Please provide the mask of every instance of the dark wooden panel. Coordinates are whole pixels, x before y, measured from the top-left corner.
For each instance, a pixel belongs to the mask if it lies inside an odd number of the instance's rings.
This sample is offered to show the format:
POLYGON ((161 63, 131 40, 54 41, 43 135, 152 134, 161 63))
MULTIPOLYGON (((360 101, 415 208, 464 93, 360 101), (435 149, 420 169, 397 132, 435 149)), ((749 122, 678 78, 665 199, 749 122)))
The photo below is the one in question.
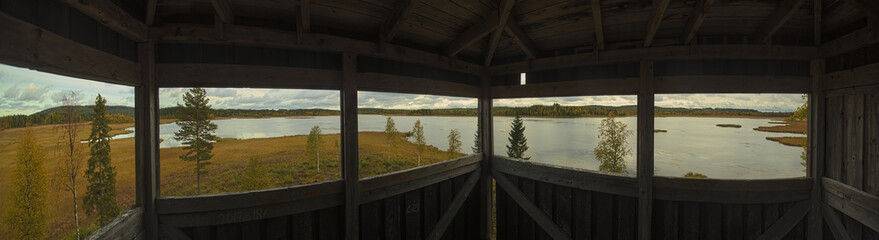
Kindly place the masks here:
POLYGON ((596 230, 594 239, 612 239, 614 235, 613 232, 614 227, 613 220, 615 219, 614 214, 614 202, 613 195, 597 192, 593 192, 594 215, 595 217, 594 225, 596 230))
POLYGON ((381 212, 382 210, 382 201, 375 201, 368 203, 360 205, 360 239, 368 240, 375 239, 383 239, 382 232, 383 228, 382 225, 383 221, 381 212))
POLYGON ((591 239, 593 230, 592 227, 593 220, 592 211, 592 196, 590 191, 574 189, 573 204, 574 209, 573 211, 573 219, 574 231, 573 235, 574 239, 579 240, 591 239))
POLYGON ((508 201, 511 201, 510 198, 503 189, 496 184, 494 184, 495 194, 495 207, 494 209, 495 213, 496 235, 496 239, 506 239, 508 235, 507 233, 509 226, 506 220, 507 216, 506 206, 508 201))
POLYGON ((396 239, 402 239, 402 230, 401 207, 400 200, 401 196, 397 195, 398 196, 392 196, 384 200, 384 234, 385 234, 384 238, 389 240, 396 239))
MULTIPOLYGON (((863 189, 863 161, 864 143, 863 139, 864 135, 863 123, 863 107, 864 95, 858 94, 853 95, 846 95, 844 98, 844 143, 843 182, 857 189, 863 189)), ((843 216, 843 222, 852 239, 858 240, 862 238, 862 224, 856 220, 847 216, 843 216)))
POLYGON ((314 219, 312 212, 306 212, 304 213, 296 214, 291 216, 291 236, 293 236, 293 239, 313 239, 314 233, 313 227, 314 219))
POLYGON ((670 240, 675 239, 679 239, 678 235, 679 231, 679 203, 674 201, 656 200, 655 199, 653 221, 653 239, 665 239, 670 240))
MULTIPOLYGON (((518 225, 518 219, 522 217, 528 217, 528 215, 519 213, 520 207, 511 199, 507 202, 506 209, 506 219, 508 226, 506 239, 516 240, 519 239, 520 233, 519 231, 520 229, 518 225)), ((515 184, 518 184, 518 177, 508 174, 507 176, 510 181, 515 184)), ((544 197, 548 196, 551 197, 551 189, 548 195, 543 195, 543 192, 538 193, 539 197, 544 197)), ((549 187, 551 188, 551 184, 545 187, 549 187)), ((537 189, 543 188, 545 186, 542 186, 537 189)))
POLYGON ((763 206, 759 204, 747 204, 744 208, 744 239, 754 239, 758 237, 762 233, 763 229, 762 230, 763 222, 762 218, 763 210, 763 206))
POLYGON ((217 226, 217 240, 232 240, 243 239, 241 224, 239 223, 234 223, 232 224, 226 224, 217 226))
POLYGON ((271 240, 281 240, 288 239, 287 216, 272 218, 265 220, 265 232, 266 238, 264 239, 271 240))
POLYGON ((433 184, 423 189, 422 197, 423 220, 423 224, 424 234, 428 234, 436 225, 437 221, 443 212, 440 211, 439 206, 439 184, 433 184))
POLYGON ((260 239, 263 235, 262 231, 261 230, 261 221, 248 221, 250 222, 245 222, 241 224, 242 226, 242 239, 260 239))
MULTIPOLYGON (((537 227, 533 220, 530 216, 526 216, 519 218, 518 227, 520 230, 520 239, 527 240, 535 239, 537 227)), ((528 198, 531 202, 536 202, 535 187, 536 184, 534 180, 529 179, 525 178, 520 178, 520 184, 522 191, 528 198)))
MULTIPOLYGON (((553 211, 553 185, 543 182, 538 181, 536 184, 536 202, 537 206, 541 208, 549 217, 553 217, 554 212, 553 211)), ((547 239, 551 239, 549 235, 540 227, 537 231, 537 239, 543 240, 547 239)))
POLYGON ((637 230, 638 202, 636 198, 623 196, 615 196, 615 199, 617 206, 615 215, 617 215, 616 225, 617 235, 617 239, 636 239, 637 230))
POLYGON ((866 154, 864 160, 865 164, 864 175, 865 179, 864 184, 864 191, 874 195, 879 196, 879 124, 875 124, 879 121, 879 93, 866 94, 865 107, 866 105, 865 114, 865 123, 866 144, 865 142, 866 154))
MULTIPOLYGON (((458 212, 453 219, 452 225, 451 227, 454 239, 463 239, 467 238, 467 227, 466 208, 462 207, 458 212)), ((463 187, 466 180, 466 176, 460 176, 453 179, 453 188, 456 196, 463 187)), ((446 235, 451 235, 448 231, 446 235)))
POLYGON ((723 240, 739 240, 743 239, 744 235, 744 231, 743 210, 743 205, 737 204, 728 204, 723 207, 724 214, 723 225, 724 229, 723 234, 723 240))
MULTIPOLYGON (((554 220, 559 227, 569 235, 572 233, 572 223, 571 219, 572 207, 572 197, 571 188, 566 187, 562 186, 554 186, 554 191, 555 195, 554 204, 555 213, 553 215, 554 220)), ((626 208, 633 209, 628 206, 623 206, 626 208)), ((634 231, 631 232, 634 234, 634 231)))
POLYGON ((699 235, 700 225, 701 222, 699 218, 700 210, 700 204, 695 202, 680 202, 681 219, 680 232, 681 239, 700 239, 699 235))
POLYGON ((320 210, 318 214, 319 216, 319 231, 318 235, 319 239, 324 240, 329 240, 342 239, 343 235, 343 214, 340 207, 333 207, 326 209, 320 210))
MULTIPOLYGON (((441 212, 446 212, 449 208, 455 193, 453 187, 453 181, 448 180, 440 183, 439 186, 439 207, 441 212)), ((446 232, 443 236, 442 240, 450 240, 454 237, 452 233, 453 226, 452 228, 451 226, 447 228, 446 232)), ((498 219, 501 220, 500 216, 498 219)))
MULTIPOLYGON (((215 238, 213 230, 211 227, 197 227, 192 229, 192 235, 191 235, 193 240, 208 240, 213 239, 215 238)), ((258 234, 256 238, 259 238, 258 234)))
POLYGON ((414 190, 416 191, 411 191, 404 194, 405 203, 404 208, 405 209, 404 216, 404 226, 403 224, 404 239, 420 239, 424 236, 422 235, 421 208, 421 190, 414 190))
POLYGON ((715 203, 704 203, 703 205, 702 212, 700 218, 700 239, 722 239, 722 205, 715 203))
POLYGON ((826 142, 825 173, 827 177, 836 180, 841 180, 842 175, 843 153, 843 132, 844 128, 843 121, 843 97, 827 97, 826 128, 826 142))

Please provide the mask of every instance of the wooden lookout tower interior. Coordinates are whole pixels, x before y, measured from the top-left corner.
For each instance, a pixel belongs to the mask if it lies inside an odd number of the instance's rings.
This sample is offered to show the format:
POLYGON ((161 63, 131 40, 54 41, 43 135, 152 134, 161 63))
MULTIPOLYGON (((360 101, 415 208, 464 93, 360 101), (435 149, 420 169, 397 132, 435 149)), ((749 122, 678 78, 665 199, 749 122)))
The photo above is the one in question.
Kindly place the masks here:
POLYGON ((879 239, 879 0, 50 0, 0 0, 0 63, 57 74, 134 87, 136 136, 136 204, 90 237, 97 239, 840 239, 879 239), (342 179, 311 184, 247 192, 165 197, 160 192, 159 89, 191 87, 310 89, 339 91, 342 179), (780 93, 809 95, 808 154, 805 177, 755 180, 678 178, 654 175, 654 94, 721 94, 725 93, 780 93), (493 143, 507 140, 494 138, 493 99, 603 95, 637 95, 636 153, 637 175, 624 176, 545 165, 510 158, 493 143), (358 176, 358 91, 439 95, 478 99, 478 154, 374 177, 358 176))

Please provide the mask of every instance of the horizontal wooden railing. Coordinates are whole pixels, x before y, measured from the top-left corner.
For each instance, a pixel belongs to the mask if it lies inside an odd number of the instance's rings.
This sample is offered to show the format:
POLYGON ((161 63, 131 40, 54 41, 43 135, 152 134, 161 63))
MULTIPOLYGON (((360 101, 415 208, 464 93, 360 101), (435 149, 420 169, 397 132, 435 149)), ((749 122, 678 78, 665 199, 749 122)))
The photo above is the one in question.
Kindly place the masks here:
MULTIPOLYGON (((176 227, 187 227, 206 226, 251 221, 308 212, 343 205, 344 180, 333 181, 289 187, 237 193, 228 193, 181 197, 160 197, 156 202, 160 223, 176 227)), ((359 181, 362 190, 360 203, 374 201, 428 186, 439 182, 470 173, 478 169, 481 155, 471 155, 465 157, 382 175, 365 178, 359 181)))
MULTIPOLYGON (((653 176, 654 199, 660 200, 742 204, 791 202, 808 199, 811 188, 811 180, 806 178, 769 179, 751 180, 725 179, 699 179, 653 176)), ((527 161, 518 160, 500 156, 495 156, 492 160, 492 167, 499 172, 549 183, 579 189, 632 197, 637 197, 638 186, 637 178, 596 172, 596 171, 549 165, 527 161)))

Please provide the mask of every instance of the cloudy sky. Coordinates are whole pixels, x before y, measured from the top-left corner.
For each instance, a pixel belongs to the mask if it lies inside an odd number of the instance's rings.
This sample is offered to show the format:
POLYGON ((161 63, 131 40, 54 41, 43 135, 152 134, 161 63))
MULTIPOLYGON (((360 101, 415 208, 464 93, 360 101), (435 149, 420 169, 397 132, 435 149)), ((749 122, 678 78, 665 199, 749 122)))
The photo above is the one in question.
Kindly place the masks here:
MULTIPOLYGON (((108 99, 108 105, 133 106, 134 89, 130 87, 61 76, 0 64, 0 115, 29 114, 58 105, 60 96, 66 91, 75 91, 82 94, 81 105, 93 105, 94 97, 99 93, 108 99)), ((240 88, 236 89, 207 88, 207 93, 214 108, 256 109, 288 109, 311 108, 339 109, 339 91, 327 90, 259 89, 240 88)), ((676 94, 655 96, 656 106, 669 107, 702 108, 708 107, 719 108, 737 108, 754 109, 762 111, 792 111, 805 102, 799 94, 676 94)), ((359 107, 405 109, 440 108, 477 108, 477 99, 426 95, 385 93, 360 91, 358 96, 359 107)), ((563 105, 607 105, 616 106, 636 104, 636 96, 590 96, 588 97, 561 97, 539 98, 503 99, 494 100, 495 106, 529 106, 537 104, 549 105, 555 103, 563 105)), ((182 88, 160 89, 160 107, 170 107, 182 102, 182 94, 189 89, 182 88)))

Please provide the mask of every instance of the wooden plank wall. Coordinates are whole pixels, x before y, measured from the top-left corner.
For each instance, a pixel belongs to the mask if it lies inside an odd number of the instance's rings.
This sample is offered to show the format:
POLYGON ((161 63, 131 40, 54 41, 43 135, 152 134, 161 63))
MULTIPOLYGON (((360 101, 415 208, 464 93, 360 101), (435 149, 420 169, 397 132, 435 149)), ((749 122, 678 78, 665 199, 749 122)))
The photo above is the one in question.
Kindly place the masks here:
MULTIPOLYGON (((567 187, 507 174, 507 178, 514 182, 524 194, 550 217, 563 230, 575 239, 635 239, 637 235, 637 199, 632 197, 616 195, 567 187)), ((510 197, 502 188, 497 188, 496 196, 497 218, 497 239, 551 239, 548 234, 533 221, 510 197)))
MULTIPOLYGON (((758 237, 780 218, 786 211, 794 206, 795 202, 760 204, 731 204, 654 200, 652 239, 754 239, 758 237)), ((783 239, 805 239, 807 235, 807 226, 806 219, 802 219, 783 239)))
MULTIPOLYGON (((458 190, 462 188, 468 176, 465 174, 418 189, 360 205, 360 239, 423 239, 433 228, 441 216, 448 208, 458 190)), ((340 205, 331 208, 260 220, 211 226, 194 227, 180 229, 183 233, 195 240, 208 239, 343 239, 344 214, 340 205)), ((477 211, 478 195, 471 194, 449 227, 442 239, 479 239, 479 211, 477 211)))
MULTIPOLYGON (((826 118, 825 139, 825 180, 831 179, 868 195, 879 197, 879 77, 875 73, 879 63, 879 44, 871 44, 858 49, 828 57, 826 69, 828 73, 824 75, 823 81, 825 89, 826 118)), ((879 240, 879 232, 860 221, 835 209, 830 212, 838 216, 845 230, 852 240, 879 240)), ((847 203, 836 198, 828 198, 825 193, 824 202, 832 206, 847 203)), ((825 230, 825 239, 834 239, 831 231, 825 230)))
MULTIPOLYGON (((879 196, 879 162, 877 140, 879 136, 879 93, 874 91, 862 93, 856 92, 851 94, 837 95, 831 95, 826 98, 827 109, 826 114, 827 123, 826 134, 826 144, 825 177, 841 182, 847 185, 875 196, 879 196)), ((846 215, 833 211, 840 215, 842 222, 853 240, 866 239, 879 239, 879 233, 846 215)))
MULTIPOLYGON (((366 240, 379 239, 424 239, 436 225, 440 218, 450 206, 455 195, 463 186, 468 175, 462 175, 451 179, 430 185, 426 187, 397 195, 384 199, 366 203, 360 206, 360 239, 366 240)), ((458 213, 453 219, 446 232, 441 239, 479 239, 479 227, 478 194, 470 194, 468 198, 458 213)))

